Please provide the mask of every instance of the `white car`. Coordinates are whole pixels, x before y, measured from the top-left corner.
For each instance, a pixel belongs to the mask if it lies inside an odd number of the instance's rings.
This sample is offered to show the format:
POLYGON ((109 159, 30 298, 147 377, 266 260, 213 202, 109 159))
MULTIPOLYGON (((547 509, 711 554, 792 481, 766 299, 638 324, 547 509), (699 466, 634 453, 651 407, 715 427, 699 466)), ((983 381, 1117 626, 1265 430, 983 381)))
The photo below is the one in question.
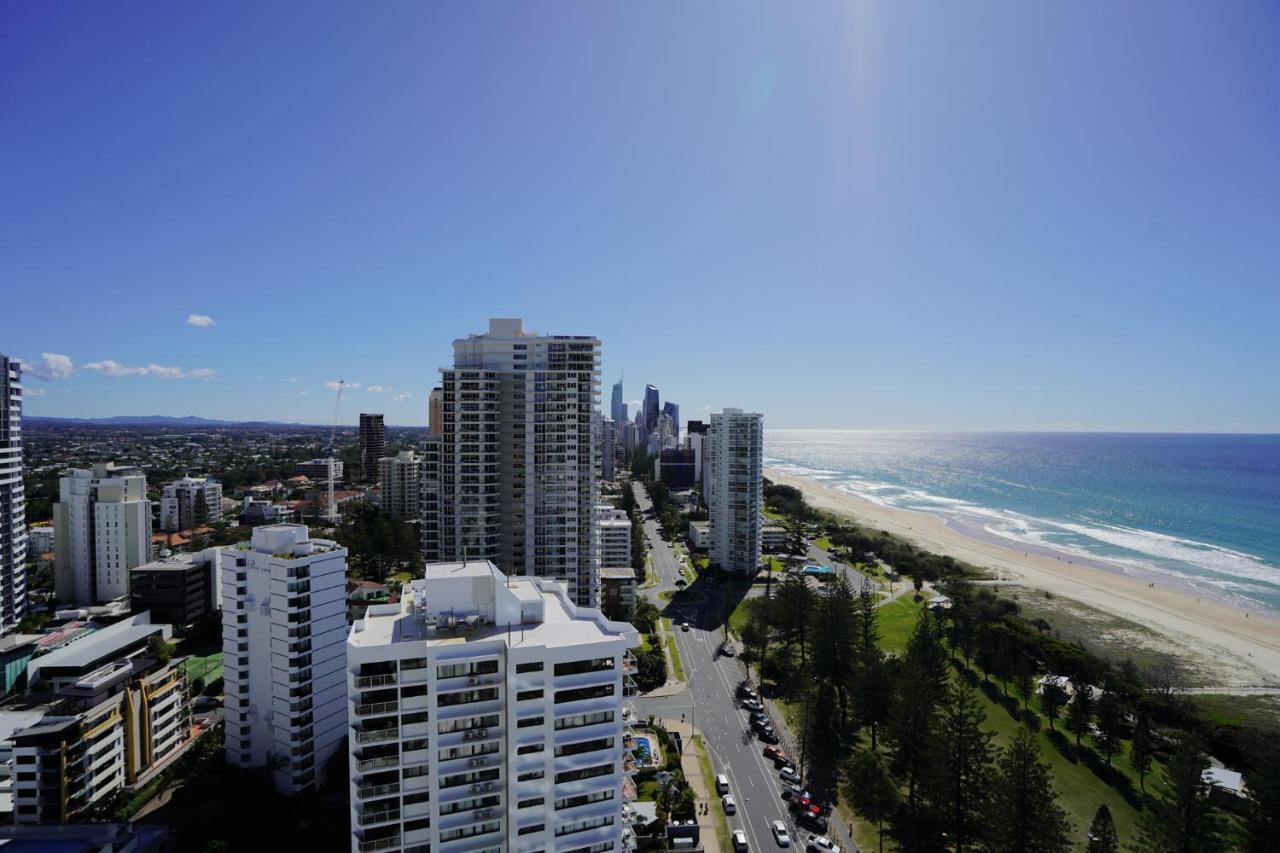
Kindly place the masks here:
POLYGON ((840 853, 841 848, 826 836, 810 835, 807 845, 807 850, 813 853, 840 853))
POLYGON ((726 794, 722 798, 722 805, 725 815, 734 815, 736 812, 736 803, 731 795, 726 794))
POLYGON ((788 765, 781 769, 779 774, 781 779, 791 784, 799 784, 801 777, 794 766, 788 765))
POLYGON ((732 832, 732 846, 735 853, 746 853, 748 850, 747 838, 744 831, 739 829, 732 832))
POLYGON ((690 630, 689 622, 683 621, 680 626, 682 631, 686 632, 690 630))
POLYGON ((791 841, 787 829, 784 823, 780 820, 776 820, 771 823, 771 830, 776 842, 779 847, 790 847, 791 841))

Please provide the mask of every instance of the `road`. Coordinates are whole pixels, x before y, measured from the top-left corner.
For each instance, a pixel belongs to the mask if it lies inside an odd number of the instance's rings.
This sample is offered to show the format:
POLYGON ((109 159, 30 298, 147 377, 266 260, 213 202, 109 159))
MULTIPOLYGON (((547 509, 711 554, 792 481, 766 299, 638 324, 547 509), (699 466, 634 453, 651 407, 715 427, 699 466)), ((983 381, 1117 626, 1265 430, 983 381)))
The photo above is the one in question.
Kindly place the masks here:
MULTIPOLYGON (((658 598, 658 592, 675 589, 680 563, 671 546, 661 537, 657 523, 649 517, 651 503, 642 486, 634 485, 638 505, 645 517, 644 527, 659 584, 644 592, 671 618, 689 689, 673 696, 656 699, 638 698, 635 703, 640 716, 652 715, 673 718, 683 714, 702 734, 710 754, 715 773, 727 775, 738 813, 727 818, 730 828, 745 831, 751 852, 778 849, 769 828, 774 819, 786 821, 796 847, 802 850, 808 831, 797 832, 780 794, 783 787, 772 762, 762 756, 763 743, 745 734, 749 729, 749 716, 736 703, 737 686, 746 678, 746 670, 736 658, 720 656, 722 603, 720 589, 700 580, 668 605, 658 598), (687 619, 691 630, 681 631, 678 624, 687 619)), ((712 809, 722 808, 719 801, 709 804, 712 809)), ((783 721, 775 719, 775 728, 781 728, 783 721)))

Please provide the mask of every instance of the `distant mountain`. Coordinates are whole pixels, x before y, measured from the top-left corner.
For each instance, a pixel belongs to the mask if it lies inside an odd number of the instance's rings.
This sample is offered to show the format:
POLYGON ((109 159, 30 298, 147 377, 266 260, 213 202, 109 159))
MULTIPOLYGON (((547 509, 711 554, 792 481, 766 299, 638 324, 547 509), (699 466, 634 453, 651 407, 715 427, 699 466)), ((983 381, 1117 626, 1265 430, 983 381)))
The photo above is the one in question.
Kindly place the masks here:
POLYGON ((149 416, 117 416, 101 418, 74 418, 27 416, 23 418, 23 424, 59 426, 145 426, 168 427, 239 427, 262 426, 308 426, 308 425, 271 421, 244 422, 210 419, 194 416, 173 417, 169 416, 153 415, 149 416))

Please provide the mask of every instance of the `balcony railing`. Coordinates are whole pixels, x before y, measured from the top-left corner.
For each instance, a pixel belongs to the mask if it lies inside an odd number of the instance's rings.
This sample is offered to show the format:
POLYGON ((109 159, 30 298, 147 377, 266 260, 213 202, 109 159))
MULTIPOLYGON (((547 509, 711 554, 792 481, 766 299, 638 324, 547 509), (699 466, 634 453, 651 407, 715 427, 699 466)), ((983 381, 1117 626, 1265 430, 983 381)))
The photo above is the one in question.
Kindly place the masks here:
POLYGON ((397 809, 384 809, 386 810, 374 811, 358 815, 358 825, 365 826, 381 822, 400 820, 401 811, 397 809))
POLYGON ((397 835, 388 838, 362 841, 359 846, 360 853, 365 853, 368 851, 374 851, 389 850, 401 846, 401 838, 397 835))
POLYGON ((361 704, 356 705, 355 711, 358 716, 364 716, 391 713, 398 711, 398 701, 361 704))
POLYGON ((373 743, 395 739, 399 737, 399 727, 367 731, 358 731, 355 736, 356 742, 362 744, 373 743))
POLYGON ((370 770, 398 766, 400 762, 400 756, 385 756, 383 757, 365 759, 357 762, 357 769, 362 772, 370 770))
POLYGON ((355 684, 358 689, 389 685, 393 685, 397 683, 397 678, 395 674, 382 674, 357 677, 355 684))
POLYGON ((357 789, 357 795, 359 799, 370 799, 399 793, 401 786, 397 783, 365 787, 357 789))

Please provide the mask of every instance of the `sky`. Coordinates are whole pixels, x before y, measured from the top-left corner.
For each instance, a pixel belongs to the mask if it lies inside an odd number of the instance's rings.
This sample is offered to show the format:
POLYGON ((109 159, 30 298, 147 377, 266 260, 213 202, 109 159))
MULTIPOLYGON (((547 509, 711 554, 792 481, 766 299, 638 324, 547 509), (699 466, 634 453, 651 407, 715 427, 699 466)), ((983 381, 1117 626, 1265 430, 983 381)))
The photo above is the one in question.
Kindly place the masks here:
POLYGON ((428 3, 6 4, 0 35, 0 352, 25 360, 28 415, 95 416, 155 414, 329 422, 336 378, 350 383, 339 420, 381 410, 390 424, 425 425, 427 396, 457 337, 485 330, 489 317, 519 317, 540 333, 598 335, 603 341, 602 404, 624 370, 629 401, 652 382, 691 419, 728 405, 763 412, 770 428, 1280 431, 1280 6, 1267 2, 1149 3, 428 3))

